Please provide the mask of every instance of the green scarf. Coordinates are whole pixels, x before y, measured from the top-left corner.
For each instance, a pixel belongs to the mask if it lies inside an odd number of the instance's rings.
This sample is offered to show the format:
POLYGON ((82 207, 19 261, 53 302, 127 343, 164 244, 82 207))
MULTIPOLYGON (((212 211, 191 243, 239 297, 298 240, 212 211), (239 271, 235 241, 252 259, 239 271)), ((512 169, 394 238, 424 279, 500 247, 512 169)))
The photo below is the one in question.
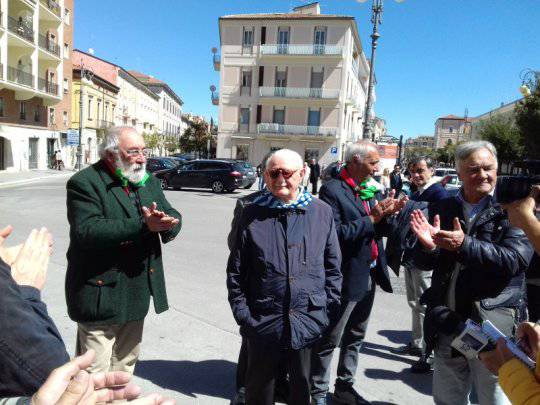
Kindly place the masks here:
POLYGON ((141 181, 134 183, 130 182, 130 180, 125 176, 120 168, 116 168, 115 170, 115 174, 121 182, 122 186, 122 187, 126 188, 130 184, 136 188, 138 188, 143 187, 150 176, 146 171, 141 181))
POLYGON ((372 199, 377 191, 377 188, 373 185, 372 185, 368 187, 367 185, 367 181, 364 180, 360 185, 359 188, 358 193, 361 199, 364 200, 368 200, 372 199))

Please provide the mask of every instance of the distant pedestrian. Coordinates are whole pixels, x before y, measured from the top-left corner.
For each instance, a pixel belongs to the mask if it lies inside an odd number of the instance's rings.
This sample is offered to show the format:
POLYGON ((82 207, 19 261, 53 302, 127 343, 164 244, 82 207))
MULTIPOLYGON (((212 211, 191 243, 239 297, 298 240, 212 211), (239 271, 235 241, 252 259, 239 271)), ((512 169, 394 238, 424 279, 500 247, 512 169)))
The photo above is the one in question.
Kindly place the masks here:
POLYGON ((64 166, 62 153, 61 150, 57 150, 55 153, 55 164, 54 169, 58 170, 62 170, 63 166, 64 166))
POLYGON ((388 168, 384 168, 383 172, 380 179, 380 183, 384 188, 384 194, 386 197, 391 189, 390 182, 390 173, 388 168))
POLYGON ((321 173, 319 164, 317 163, 315 159, 311 159, 311 162, 309 166, 310 170, 310 182, 312 185, 312 194, 316 195, 318 192, 318 183, 321 173))
POLYGON ((311 173, 310 165, 307 164, 307 162, 304 162, 304 165, 305 173, 301 183, 303 187, 307 190, 309 188, 311 173))
POLYGON ((395 190, 395 195, 398 197, 403 187, 403 181, 401 175, 401 169, 400 165, 396 164, 393 171, 390 175, 390 188, 394 190, 395 190))

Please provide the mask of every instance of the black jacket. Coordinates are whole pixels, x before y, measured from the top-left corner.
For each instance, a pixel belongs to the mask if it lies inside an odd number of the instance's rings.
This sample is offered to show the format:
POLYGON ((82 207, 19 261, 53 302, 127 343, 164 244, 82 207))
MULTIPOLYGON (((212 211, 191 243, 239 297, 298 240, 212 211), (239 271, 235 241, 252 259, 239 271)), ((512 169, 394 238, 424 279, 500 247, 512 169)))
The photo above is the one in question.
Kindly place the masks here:
POLYGON ((330 207, 315 198, 306 209, 286 210, 273 209, 253 204, 244 208, 240 221, 236 240, 233 244, 227 267, 227 284, 231 309, 243 336, 264 340, 297 350, 307 346, 319 338, 329 325, 329 316, 339 308, 342 278, 340 270, 341 256, 330 207))
POLYGON ((315 165, 311 164, 309 165, 310 169, 310 182, 314 183, 312 182, 318 181, 319 178, 321 173, 320 172, 320 165, 317 163, 313 164, 315 165))
POLYGON ((403 182, 400 174, 397 174, 393 172, 390 175, 390 187, 396 191, 396 195, 398 195, 400 191, 401 191, 403 186, 403 182))
MULTIPOLYGON (((386 292, 392 292, 392 289, 387 268, 386 258, 381 236, 386 233, 386 223, 381 223, 374 226, 361 202, 355 195, 352 189, 342 179, 332 179, 324 184, 320 191, 319 198, 332 206, 334 220, 343 258, 342 263, 343 283, 342 298, 352 301, 360 301, 369 289, 370 275, 373 274, 375 282, 386 292), (371 241, 375 238, 379 253, 376 267, 370 270, 371 258, 371 241)), ((370 206, 374 206, 375 198, 369 201, 370 206)), ((376 198, 381 198, 379 193, 376 198)))
MULTIPOLYGON (((458 252, 439 249, 429 253, 419 247, 414 263, 420 266, 434 269, 431 287, 424 294, 421 300, 430 306, 445 305, 452 274, 457 262, 463 266, 457 279, 455 291, 456 311, 465 319, 474 315, 473 307, 475 302, 479 302, 484 311, 502 307, 521 309, 526 299, 524 282, 525 272, 532 258, 533 250, 523 231, 510 225, 506 215, 501 209, 499 204, 490 201, 487 207, 477 215, 468 230, 462 222, 462 228, 466 235, 462 245, 458 252)), ((463 222, 463 210, 461 202, 454 196, 429 205, 430 222, 436 214, 440 215, 442 230, 453 230, 453 218, 457 217, 463 222)))
POLYGON ((244 208, 251 204, 255 199, 265 192, 265 190, 260 190, 238 199, 234 210, 233 219, 231 225, 231 229, 228 236, 227 241, 229 250, 232 250, 235 241, 237 237, 239 224, 244 208))
POLYGON ((40 292, 34 287, 17 285, 11 276, 11 271, 8 265, 0 259, 0 397, 31 396, 38 390, 52 371, 70 360, 62 339, 53 321, 48 315, 46 307, 40 298, 40 292))

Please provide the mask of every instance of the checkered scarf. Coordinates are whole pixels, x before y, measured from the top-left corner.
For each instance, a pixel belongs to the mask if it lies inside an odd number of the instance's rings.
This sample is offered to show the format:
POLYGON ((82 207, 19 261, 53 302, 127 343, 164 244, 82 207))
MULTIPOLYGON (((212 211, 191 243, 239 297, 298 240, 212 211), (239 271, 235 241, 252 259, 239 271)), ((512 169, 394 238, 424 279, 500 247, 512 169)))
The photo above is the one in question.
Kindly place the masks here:
POLYGON ((286 204, 273 196, 270 191, 267 190, 253 201, 253 203, 258 205, 263 206, 270 208, 281 209, 305 209, 310 204, 313 199, 312 194, 303 187, 300 187, 296 200, 290 203, 286 204))

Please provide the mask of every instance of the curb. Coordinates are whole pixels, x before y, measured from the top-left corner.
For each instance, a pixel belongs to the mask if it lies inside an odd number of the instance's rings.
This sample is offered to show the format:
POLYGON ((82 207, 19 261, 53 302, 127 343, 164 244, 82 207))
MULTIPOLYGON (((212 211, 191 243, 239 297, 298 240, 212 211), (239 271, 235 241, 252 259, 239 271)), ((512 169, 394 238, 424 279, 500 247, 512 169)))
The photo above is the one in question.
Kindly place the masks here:
POLYGON ((43 180, 58 178, 64 178, 70 176, 74 174, 74 172, 69 172, 67 173, 55 175, 51 175, 33 178, 10 181, 4 182, 0 181, 0 188, 2 188, 8 186, 18 185, 23 184, 37 182, 43 180))

